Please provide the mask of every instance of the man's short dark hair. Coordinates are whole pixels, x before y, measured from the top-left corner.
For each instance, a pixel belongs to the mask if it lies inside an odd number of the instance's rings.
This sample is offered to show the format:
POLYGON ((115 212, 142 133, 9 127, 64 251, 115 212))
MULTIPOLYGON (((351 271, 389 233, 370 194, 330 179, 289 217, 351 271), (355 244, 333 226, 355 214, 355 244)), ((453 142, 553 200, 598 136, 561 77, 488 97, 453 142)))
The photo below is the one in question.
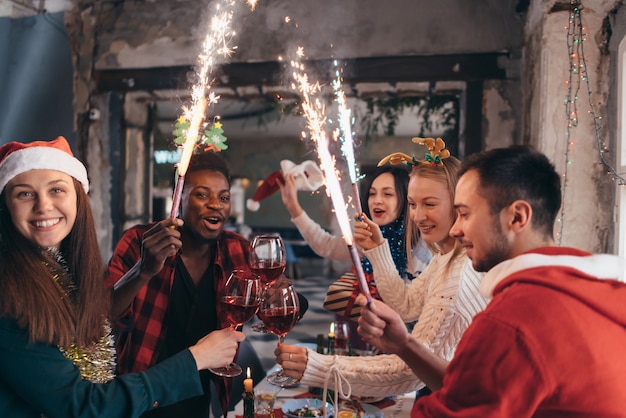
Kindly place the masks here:
POLYGON ((480 183, 479 194, 489 202, 491 213, 496 214, 516 200, 525 200, 531 205, 533 212, 532 222, 535 228, 552 237, 556 218, 561 206, 561 188, 560 177, 556 171, 554 166, 545 155, 530 146, 511 146, 506 148, 499 148, 481 152, 470 156, 462 163, 459 176, 471 170, 475 170, 478 174, 480 183))
POLYGON ((192 155, 187 171, 187 173, 202 170, 210 170, 218 172, 225 176, 230 187, 231 181, 229 170, 225 161, 218 153, 211 151, 201 151, 192 155))

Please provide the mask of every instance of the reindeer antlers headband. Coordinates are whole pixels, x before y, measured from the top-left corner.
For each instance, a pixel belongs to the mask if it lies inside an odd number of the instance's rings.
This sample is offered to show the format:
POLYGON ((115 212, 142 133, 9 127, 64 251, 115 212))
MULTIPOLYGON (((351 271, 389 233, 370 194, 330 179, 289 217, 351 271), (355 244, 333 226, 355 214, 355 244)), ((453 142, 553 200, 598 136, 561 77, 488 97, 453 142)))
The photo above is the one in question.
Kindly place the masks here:
POLYGON ((442 167, 443 165, 442 160, 451 156, 449 150, 445 149, 445 142, 440 138, 425 138, 413 137, 412 142, 425 146, 429 149, 425 154, 425 160, 417 160, 416 158, 400 152, 393 153, 380 160, 377 166, 382 166, 388 162, 395 165, 405 162, 410 168, 418 164, 425 164, 442 167))

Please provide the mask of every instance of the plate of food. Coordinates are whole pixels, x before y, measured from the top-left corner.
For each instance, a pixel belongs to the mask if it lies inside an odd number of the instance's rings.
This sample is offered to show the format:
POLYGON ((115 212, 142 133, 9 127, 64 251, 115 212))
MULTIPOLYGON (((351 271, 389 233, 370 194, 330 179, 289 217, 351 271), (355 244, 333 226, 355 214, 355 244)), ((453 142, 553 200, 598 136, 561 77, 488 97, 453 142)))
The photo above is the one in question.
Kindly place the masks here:
MULTIPOLYGON (((302 398, 300 399, 294 399, 283 403, 282 408, 281 408, 284 415, 290 418, 314 418, 323 417, 323 410, 324 404, 320 399, 312 398, 302 398)), ((330 403, 326 403, 326 418, 332 417, 334 413, 334 409, 330 403)))

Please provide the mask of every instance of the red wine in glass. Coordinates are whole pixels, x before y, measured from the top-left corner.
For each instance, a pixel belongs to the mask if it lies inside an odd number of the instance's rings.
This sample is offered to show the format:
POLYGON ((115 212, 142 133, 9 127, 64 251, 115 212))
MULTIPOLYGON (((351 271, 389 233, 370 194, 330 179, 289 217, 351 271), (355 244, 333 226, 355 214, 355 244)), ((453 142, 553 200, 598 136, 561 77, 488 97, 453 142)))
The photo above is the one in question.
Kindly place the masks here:
MULTIPOLYGON (((299 314, 299 299, 291 282, 282 274, 274 284, 266 288, 258 315, 268 331, 278 336, 280 345, 284 343, 284 339, 287 334, 294 326, 297 321, 299 314)), ((277 386, 284 387, 291 386, 299 382, 297 379, 284 375, 282 369, 268 376, 267 381, 272 384, 277 386)))
POLYGON ((344 322, 335 322, 333 327, 335 336, 334 343, 334 350, 335 354, 344 355, 349 354, 349 327, 348 323, 344 322))
POLYGON ((249 265, 252 270, 260 276, 262 281, 267 285, 271 285, 284 273, 286 266, 286 251, 284 243, 279 234, 273 233, 268 233, 255 236, 250 243, 249 261, 249 265))
POLYGON ((346 338, 335 338, 334 343, 335 349, 338 354, 343 353, 347 353, 348 349, 348 339, 346 338))
POLYGON ((222 312, 225 314, 226 320, 232 326, 238 327, 251 319, 255 315, 259 308, 260 304, 260 300, 251 303, 245 296, 223 296, 221 300, 222 312))
MULTIPOLYGON (((230 275, 226 282, 220 298, 220 308, 219 313, 223 315, 231 328, 235 329, 251 319, 257 312, 261 303, 263 291, 263 286, 258 276, 249 271, 239 270, 234 270, 230 275)), ((234 362, 224 367, 214 368, 208 369, 218 376, 233 377, 242 373, 241 367, 234 362)))
POLYGON ((272 308, 263 310, 259 312, 259 317, 265 325, 268 331, 275 335, 284 337, 294 327, 294 315, 297 319, 298 309, 291 307, 279 308, 272 308))
POLYGON ((286 268, 286 262, 262 261, 258 261, 253 265, 251 267, 252 271, 259 275, 261 279, 265 284, 269 285, 275 282, 284 272, 286 268))

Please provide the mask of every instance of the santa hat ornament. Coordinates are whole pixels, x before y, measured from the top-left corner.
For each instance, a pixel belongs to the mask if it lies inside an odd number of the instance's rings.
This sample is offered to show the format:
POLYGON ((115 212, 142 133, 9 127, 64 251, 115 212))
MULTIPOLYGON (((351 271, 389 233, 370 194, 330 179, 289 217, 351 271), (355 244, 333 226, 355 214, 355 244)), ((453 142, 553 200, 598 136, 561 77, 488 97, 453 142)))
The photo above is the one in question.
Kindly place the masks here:
POLYGON ((283 175, 293 174, 295 179, 297 190, 315 191, 322 185, 324 180, 322 172, 315 162, 307 160, 298 165, 288 160, 281 160, 281 170, 273 172, 265 178, 263 182, 256 191, 252 199, 248 199, 246 203, 248 210, 257 212, 260 207, 260 201, 268 197, 280 189, 279 183, 284 181, 283 175))
POLYGON ((28 143, 10 142, 0 147, 0 192, 2 192, 9 181, 18 175, 34 169, 46 169, 60 171, 73 177, 81 183, 85 192, 89 192, 89 184, 86 167, 78 160, 74 157, 69 144, 64 137, 60 136, 51 141, 36 141, 28 143))

